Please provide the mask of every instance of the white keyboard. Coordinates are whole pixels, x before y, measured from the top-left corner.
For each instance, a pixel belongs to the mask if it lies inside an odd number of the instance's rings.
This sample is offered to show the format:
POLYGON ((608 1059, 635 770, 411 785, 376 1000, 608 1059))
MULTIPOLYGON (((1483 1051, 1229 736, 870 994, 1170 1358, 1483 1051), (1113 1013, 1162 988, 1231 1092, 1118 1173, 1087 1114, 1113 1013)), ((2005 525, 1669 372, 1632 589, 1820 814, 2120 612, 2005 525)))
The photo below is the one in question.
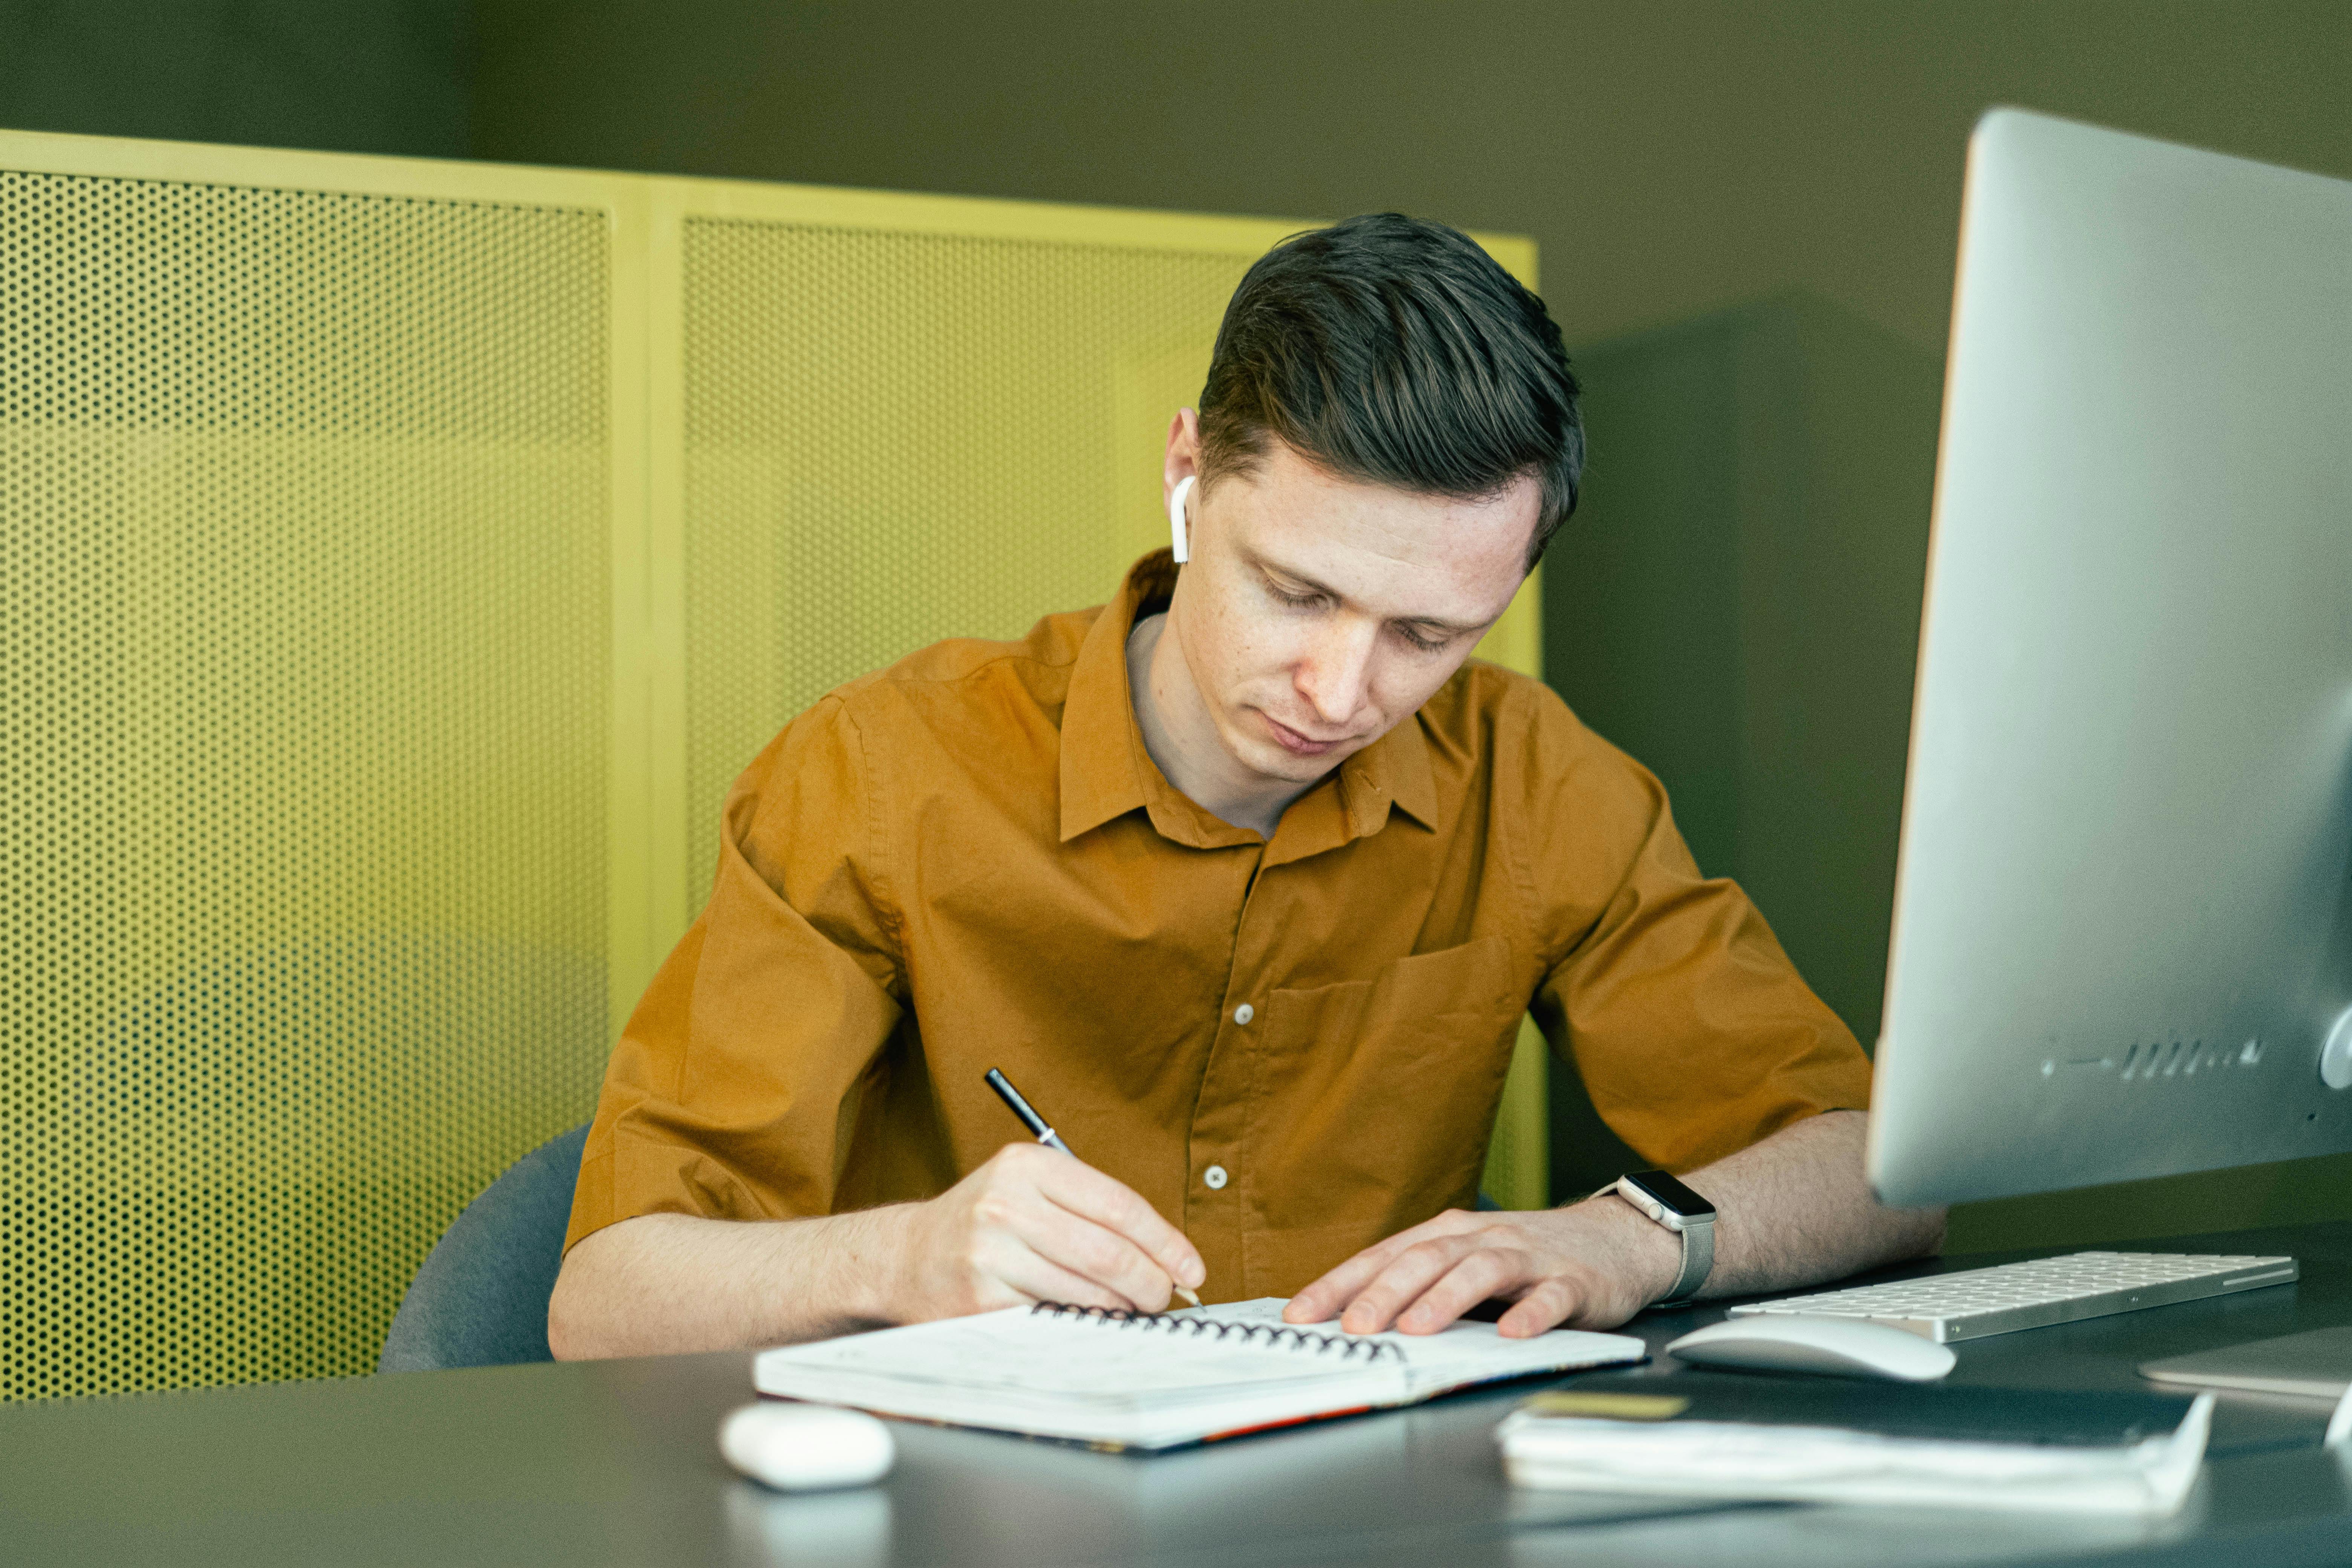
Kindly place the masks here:
POLYGON ((1734 1306, 1729 1316, 1799 1314, 1864 1318, 1889 1324, 1942 1343, 2174 1303, 2295 1280, 2300 1273, 2294 1258, 2284 1257, 2085 1252, 2066 1256, 1734 1306))

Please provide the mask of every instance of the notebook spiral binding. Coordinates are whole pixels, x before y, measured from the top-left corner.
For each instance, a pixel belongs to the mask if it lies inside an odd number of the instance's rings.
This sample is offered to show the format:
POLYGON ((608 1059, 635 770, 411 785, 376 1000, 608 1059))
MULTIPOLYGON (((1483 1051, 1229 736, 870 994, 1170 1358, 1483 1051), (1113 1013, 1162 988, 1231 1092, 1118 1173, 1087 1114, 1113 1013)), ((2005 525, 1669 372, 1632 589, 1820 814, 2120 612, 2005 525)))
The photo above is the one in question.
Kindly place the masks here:
POLYGON ((1041 1301, 1033 1306, 1031 1314, 1061 1317, 1123 1330, 1133 1328, 1186 1333, 1195 1338, 1212 1338, 1325 1354, 1337 1351, 1342 1361, 1359 1359, 1373 1363, 1386 1357, 1403 1363, 1407 1359, 1400 1348, 1390 1342, 1305 1330, 1286 1325, 1227 1322, 1211 1319, 1041 1301))

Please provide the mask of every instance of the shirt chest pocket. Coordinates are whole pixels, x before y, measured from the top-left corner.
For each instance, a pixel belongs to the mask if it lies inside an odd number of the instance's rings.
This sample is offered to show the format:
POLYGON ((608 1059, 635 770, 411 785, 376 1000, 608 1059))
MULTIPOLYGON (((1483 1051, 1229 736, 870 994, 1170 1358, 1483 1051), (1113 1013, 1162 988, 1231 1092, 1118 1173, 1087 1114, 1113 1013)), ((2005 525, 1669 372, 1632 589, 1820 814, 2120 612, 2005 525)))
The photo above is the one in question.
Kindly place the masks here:
POLYGON ((1368 981, 1269 993, 1254 1045, 1251 1209, 1255 1226, 1274 1230, 1363 1233, 1365 1243, 1474 1197, 1518 1023, 1529 997, 1517 987, 1508 942, 1491 936, 1462 946, 1393 961, 1368 981))

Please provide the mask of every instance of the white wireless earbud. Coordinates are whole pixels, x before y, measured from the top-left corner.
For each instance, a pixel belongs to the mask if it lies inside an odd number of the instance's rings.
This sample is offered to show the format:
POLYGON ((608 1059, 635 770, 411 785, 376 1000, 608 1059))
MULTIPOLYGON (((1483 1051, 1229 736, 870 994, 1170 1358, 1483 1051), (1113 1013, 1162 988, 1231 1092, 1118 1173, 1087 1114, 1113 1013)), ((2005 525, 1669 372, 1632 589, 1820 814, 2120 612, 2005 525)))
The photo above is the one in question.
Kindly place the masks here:
POLYGON ((1196 476, 1188 476, 1176 484, 1171 494, 1168 505, 1174 562, 1181 563, 1189 560, 1189 544, 1186 501, 1195 484, 1196 476))

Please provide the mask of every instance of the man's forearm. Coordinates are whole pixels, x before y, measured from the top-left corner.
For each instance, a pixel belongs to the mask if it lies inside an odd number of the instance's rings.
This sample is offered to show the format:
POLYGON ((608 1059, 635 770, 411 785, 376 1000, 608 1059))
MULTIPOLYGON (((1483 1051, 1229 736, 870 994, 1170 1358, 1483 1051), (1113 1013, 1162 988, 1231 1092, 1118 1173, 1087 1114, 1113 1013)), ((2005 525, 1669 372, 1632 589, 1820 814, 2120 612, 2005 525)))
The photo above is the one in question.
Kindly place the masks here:
POLYGON ((1193 1246, 1129 1187, 1064 1153, 1025 1141, 1006 1145, 939 1197, 831 1216, 784 1221, 733 1221, 656 1214, 625 1220, 582 1239, 565 1258, 549 1309, 550 1347, 563 1360, 791 1343, 864 1329, 1013 1307, 1045 1299, 1107 1309, 1159 1310, 1177 1283, 1200 1284, 1203 1268, 1193 1246))
MULTIPOLYGON (((1713 1269, 1702 1295, 1713 1297, 1786 1290, 1935 1251, 1941 1244, 1946 1225, 1944 1209, 1889 1209, 1878 1205, 1868 1190, 1864 1169, 1864 1113, 1837 1110, 1810 1118, 1683 1179, 1718 1209, 1713 1269)), ((1679 1251, 1677 1240, 1643 1216, 1634 1215, 1666 1248, 1679 1251)), ((1609 1197, 1606 1203, 1633 1213, 1622 1199, 1609 1197)))
POLYGON ((728 1221, 667 1214, 643 1215, 602 1229, 573 1246, 564 1261, 549 1307, 549 1340, 555 1357, 565 1360, 664 1353, 793 1342, 877 1326, 888 1320, 886 1304, 902 1205, 834 1216, 776 1222, 728 1221))

